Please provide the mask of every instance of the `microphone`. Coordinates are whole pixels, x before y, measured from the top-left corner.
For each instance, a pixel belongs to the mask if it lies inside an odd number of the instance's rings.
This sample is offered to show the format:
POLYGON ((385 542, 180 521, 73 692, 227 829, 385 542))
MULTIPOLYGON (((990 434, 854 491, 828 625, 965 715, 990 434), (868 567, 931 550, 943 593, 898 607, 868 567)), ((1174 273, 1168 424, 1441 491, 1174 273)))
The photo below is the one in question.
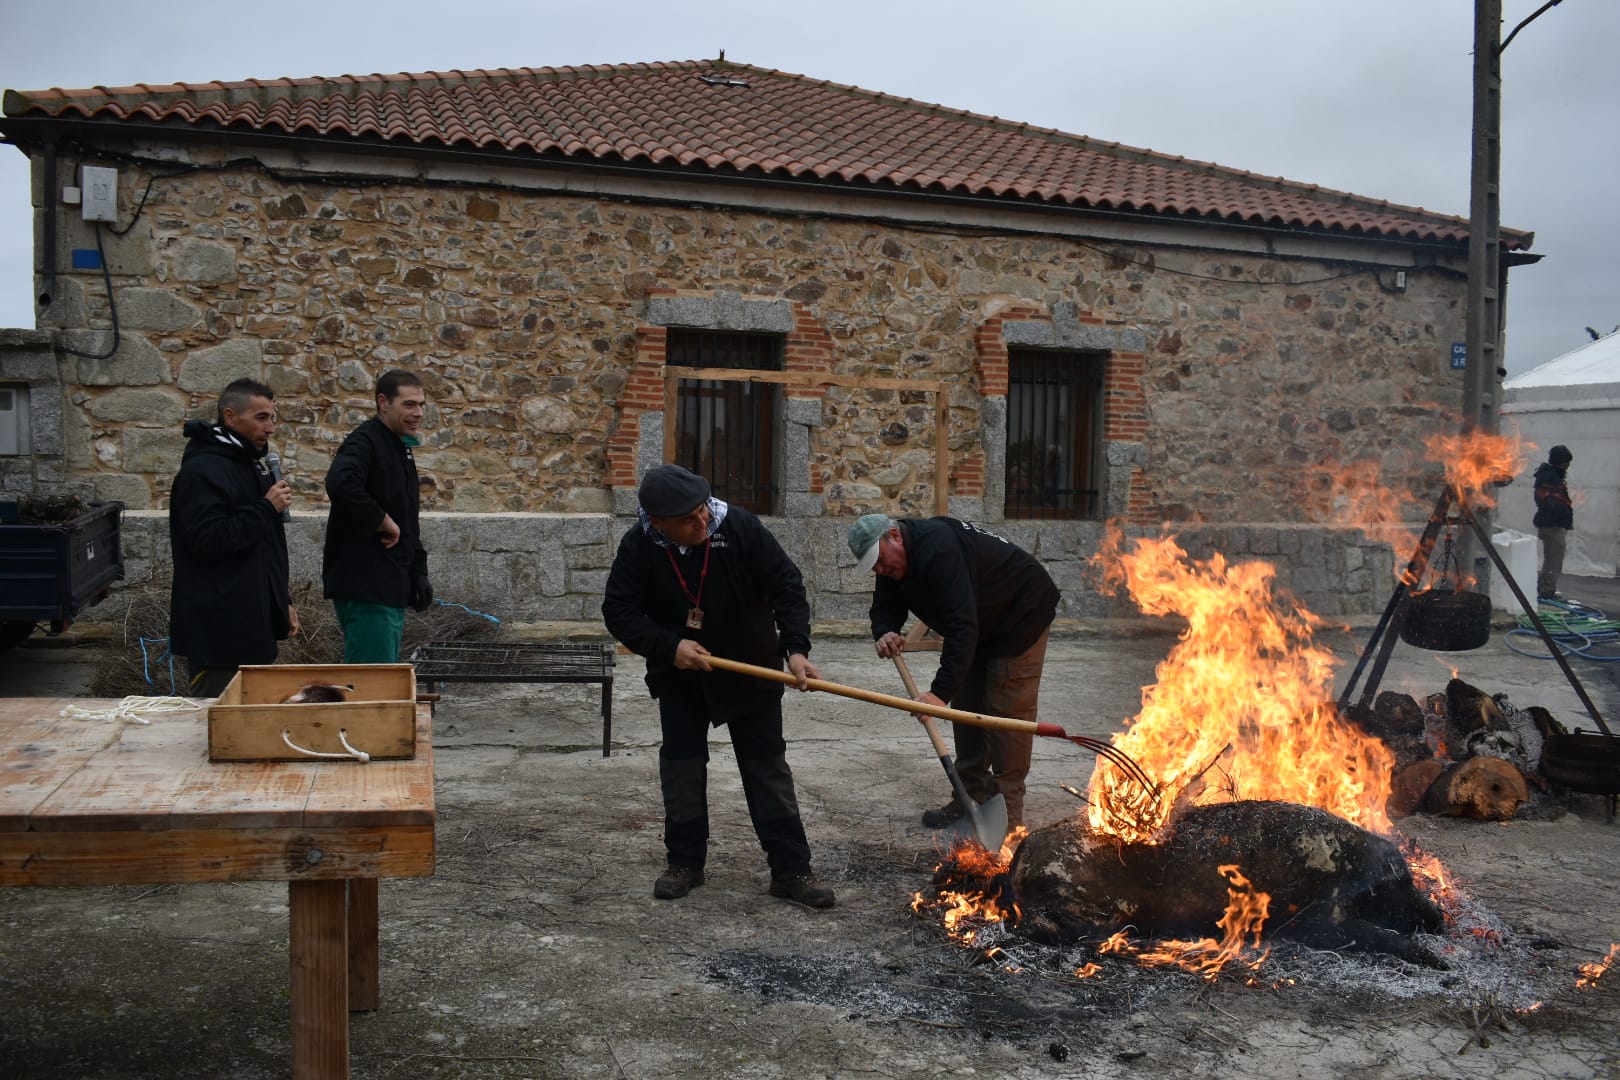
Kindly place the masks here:
MULTIPOLYGON (((274 451, 268 451, 265 456, 265 461, 273 483, 280 482, 282 478, 279 455, 274 451)), ((291 519, 290 508, 281 510, 281 520, 288 523, 291 519)))

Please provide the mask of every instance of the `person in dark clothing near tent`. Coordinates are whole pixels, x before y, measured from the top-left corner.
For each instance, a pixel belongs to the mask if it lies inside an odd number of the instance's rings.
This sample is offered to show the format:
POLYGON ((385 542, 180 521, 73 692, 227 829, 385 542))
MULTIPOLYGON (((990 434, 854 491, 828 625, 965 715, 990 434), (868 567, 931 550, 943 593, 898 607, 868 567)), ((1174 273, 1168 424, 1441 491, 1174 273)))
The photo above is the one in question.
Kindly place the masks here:
POLYGON ((784 660, 802 689, 821 674, 809 660, 809 607, 800 572, 767 528, 750 512, 712 497, 708 481, 675 464, 649 469, 639 488, 638 522, 624 534, 609 574, 601 612, 612 636, 646 659, 646 683, 658 703, 662 736, 659 758, 668 866, 654 884, 654 897, 675 900, 703 883, 709 834, 706 792, 709 726, 726 725, 733 746, 750 817, 771 871, 769 894, 821 909, 835 905, 834 891, 816 879, 785 752, 781 684, 711 668, 706 657, 715 655, 780 670, 784 660))
POLYGON ((298 615, 289 598, 289 561, 282 515, 291 503, 291 487, 272 473, 264 458, 276 427, 273 391, 261 382, 239 378, 225 387, 217 402, 217 421, 189 420, 182 429, 188 440, 170 495, 169 526, 173 565, 169 629, 171 654, 187 658, 189 695, 217 698, 243 664, 271 664, 277 659, 277 642, 299 632, 298 615))
POLYGON ((375 389, 376 415, 352 431, 341 445, 326 473, 325 483, 330 505, 323 555, 323 593, 332 602, 344 633, 344 663, 397 663, 400 659, 405 607, 426 612, 433 598, 419 527, 419 482, 412 450, 417 444, 425 407, 425 392, 420 378, 412 372, 392 368, 379 378, 375 389))
POLYGON ((1564 445, 1555 445, 1550 449, 1547 462, 1540 464, 1534 475, 1534 501, 1537 509, 1532 522, 1542 545, 1542 562, 1537 581, 1537 595, 1540 600, 1564 600, 1557 588, 1564 560, 1568 532, 1573 529, 1572 501, 1566 482, 1567 470, 1573 458, 1571 451, 1564 445))
MULTIPOLYGON (((870 615, 877 655, 888 658, 904 651, 903 627, 911 611, 943 638, 940 663, 930 685, 915 700, 975 712, 1036 722, 1039 690, 1049 632, 1061 594, 1038 560, 1002 537, 951 517, 894 520, 880 513, 861 517, 849 530, 848 541, 859 570, 877 572, 870 615)), ((1023 825, 1025 782, 1032 756, 1033 735, 953 723, 957 770, 970 797, 980 804, 998 793, 1004 798, 1009 828, 1023 825)), ((923 823, 932 827, 948 826, 967 812, 954 796, 944 807, 923 813, 923 823)))

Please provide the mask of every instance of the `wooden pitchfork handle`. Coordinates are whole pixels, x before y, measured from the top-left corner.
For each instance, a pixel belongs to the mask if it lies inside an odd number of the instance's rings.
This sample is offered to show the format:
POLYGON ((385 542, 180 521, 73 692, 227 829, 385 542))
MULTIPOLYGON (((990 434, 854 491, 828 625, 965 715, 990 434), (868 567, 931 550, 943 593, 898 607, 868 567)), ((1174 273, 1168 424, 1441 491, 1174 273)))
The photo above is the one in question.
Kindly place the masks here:
MULTIPOLYGON (((976 713, 935 705, 819 679, 807 679, 807 688, 880 705, 914 715, 920 714, 985 728, 1031 733, 1035 735, 1068 739, 1068 735, 1060 725, 976 713)), ((797 687, 798 679, 791 673, 709 655, 705 658, 712 668, 756 677, 797 687)))

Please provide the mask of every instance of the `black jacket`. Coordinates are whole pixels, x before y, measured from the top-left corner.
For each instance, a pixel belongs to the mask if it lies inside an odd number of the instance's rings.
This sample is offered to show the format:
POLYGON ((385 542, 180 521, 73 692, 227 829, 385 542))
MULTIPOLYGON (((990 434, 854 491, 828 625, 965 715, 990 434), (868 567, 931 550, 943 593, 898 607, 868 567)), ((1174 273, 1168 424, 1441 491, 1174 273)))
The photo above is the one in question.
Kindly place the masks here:
POLYGON ((194 419, 182 429, 189 440, 171 490, 169 524, 174 571, 171 596, 170 635, 172 653, 188 658, 194 667, 221 667, 273 663, 277 656, 277 642, 289 636, 289 572, 287 545, 281 516, 263 496, 273 482, 263 459, 226 428, 194 419))
POLYGON ((326 474, 325 485, 330 504, 323 554, 323 593, 326 598, 362 601, 402 608, 410 605, 417 578, 427 578, 427 553, 419 540, 419 481, 411 449, 375 416, 352 431, 342 443, 326 474), (392 548, 384 548, 377 530, 386 513, 400 527, 400 540, 392 548))
POLYGON ((680 684, 703 694, 711 718, 716 725, 782 696, 782 684, 733 673, 681 671, 674 667, 674 653, 682 638, 691 637, 717 656, 780 670, 786 654, 810 652, 809 607, 800 572, 765 525, 748 511, 732 506, 708 543, 709 569, 703 578, 704 546, 689 548, 686 553, 659 545, 638 523, 623 535, 606 584, 602 612, 607 629, 616 639, 647 660, 646 682, 653 697, 680 684), (671 564, 672 556, 692 593, 701 595, 702 630, 685 628, 690 604, 671 564))
POLYGON ((1537 509, 1533 519, 1533 526, 1537 528, 1561 528, 1567 530, 1573 529, 1572 503, 1565 479, 1567 470, 1545 461, 1537 469, 1534 475, 1534 498, 1537 509))
POLYGON ((926 519, 904 519, 899 522, 906 544, 908 565, 902 581, 878 575, 870 613, 874 641, 889 632, 901 632, 910 611, 944 638, 939 669, 929 690, 946 703, 959 691, 975 658, 1019 655, 1033 645, 1054 619, 1060 593, 1048 573, 1035 558, 1004 538, 950 517, 926 519))

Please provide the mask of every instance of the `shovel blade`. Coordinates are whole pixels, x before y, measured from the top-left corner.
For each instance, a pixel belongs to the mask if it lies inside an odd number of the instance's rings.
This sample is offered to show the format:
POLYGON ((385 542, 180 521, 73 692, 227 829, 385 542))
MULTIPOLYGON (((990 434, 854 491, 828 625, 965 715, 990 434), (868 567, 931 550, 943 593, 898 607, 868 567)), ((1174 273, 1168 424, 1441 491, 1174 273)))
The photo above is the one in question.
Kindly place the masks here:
POLYGON ((1007 814, 1003 796, 996 794, 984 802, 970 807, 968 813, 943 831, 950 842, 960 840, 973 840, 990 852, 999 851, 1006 837, 1008 829, 1007 814))

